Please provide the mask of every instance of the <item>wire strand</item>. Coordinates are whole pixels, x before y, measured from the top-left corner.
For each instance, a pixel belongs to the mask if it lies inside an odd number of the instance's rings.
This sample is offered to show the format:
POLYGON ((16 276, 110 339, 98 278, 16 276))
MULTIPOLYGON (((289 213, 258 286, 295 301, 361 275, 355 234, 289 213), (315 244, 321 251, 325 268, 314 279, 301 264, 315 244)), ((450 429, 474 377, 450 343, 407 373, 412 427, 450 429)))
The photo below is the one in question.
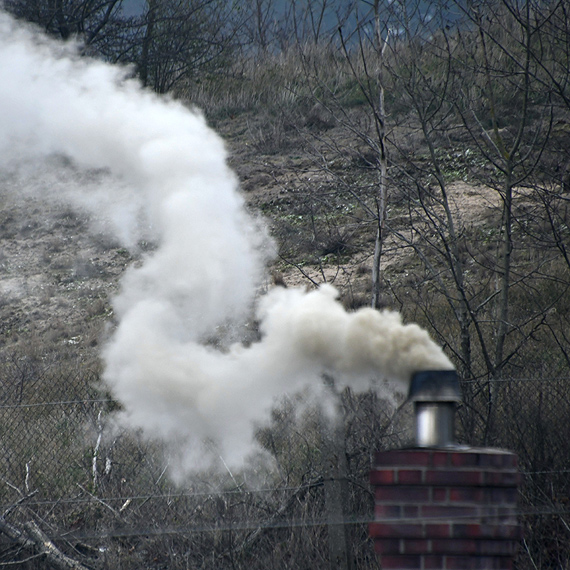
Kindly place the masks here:
POLYGON ((465 515, 449 516, 386 518, 374 518, 369 515, 339 518, 290 519, 266 522, 260 521, 228 521, 171 527, 134 527, 115 529, 110 529, 98 532, 72 531, 50 537, 54 539, 77 540, 86 540, 142 536, 177 535, 216 532, 226 532, 262 530, 277 530, 340 525, 344 526, 377 523, 406 524, 423 524, 438 523, 461 524, 480 519, 488 520, 510 518, 514 516, 521 517, 570 514, 570 509, 560 509, 517 509, 505 517, 505 513, 498 513, 481 516, 465 515))

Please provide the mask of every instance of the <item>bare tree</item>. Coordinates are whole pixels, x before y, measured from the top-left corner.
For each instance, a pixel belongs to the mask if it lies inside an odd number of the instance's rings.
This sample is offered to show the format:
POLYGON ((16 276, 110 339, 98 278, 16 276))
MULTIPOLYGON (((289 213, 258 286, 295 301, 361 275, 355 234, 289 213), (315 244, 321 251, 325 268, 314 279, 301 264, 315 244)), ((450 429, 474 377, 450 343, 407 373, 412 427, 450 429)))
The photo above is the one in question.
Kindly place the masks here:
POLYGON ((280 18, 275 6, 275 3, 271 0, 249 0, 241 4, 242 18, 243 24, 241 34, 244 39, 242 43, 247 47, 252 48, 256 56, 264 55, 276 47, 275 42, 279 27, 280 18))
POLYGON ((380 269, 382 250, 385 237, 387 204, 387 170, 386 139, 386 119, 383 72, 385 55, 389 31, 384 32, 381 17, 379 0, 374 0, 374 35, 373 52, 376 58, 376 75, 375 88, 377 92, 377 101, 376 106, 370 101, 375 122, 378 146, 378 155, 377 159, 379 175, 378 186, 378 197, 376 203, 377 218, 378 222, 372 269, 372 305, 375 309, 380 307, 380 290, 381 286, 380 269))
POLYGON ((104 29, 113 19, 118 17, 118 12, 121 6, 122 0, 84 0, 77 2, 67 0, 47 1, 49 0, 29 1, 7 0, 4 4, 5 8, 18 17, 37 24, 50 34, 66 39, 73 35, 81 35, 88 44, 94 42, 97 35, 102 33, 104 29))
POLYGON ((193 0, 189 2, 178 0, 148 0, 146 10, 142 17, 142 34, 136 62, 139 74, 144 84, 161 93, 168 92, 182 81, 190 79, 214 69, 219 65, 232 43, 235 34, 230 17, 231 6, 217 0, 193 0))
POLYGON ((64 39, 74 36, 84 44, 84 51, 90 55, 102 57, 113 62, 134 63, 143 84, 161 93, 168 92, 183 81, 216 69, 223 63, 226 52, 235 45, 240 22, 234 17, 237 13, 233 5, 217 0, 147 0, 140 13, 128 17, 123 13, 123 0, 83 0, 79 2, 64 0, 53 1, 43 0, 39 2, 8 0, 5 5, 15 16, 39 24, 48 33, 64 39))
MULTIPOLYGON (((394 183, 405 193, 401 198, 408 209, 407 226, 390 225, 393 233, 415 255, 416 274, 411 282, 417 312, 454 356, 464 377, 481 380, 469 385, 478 398, 485 395, 487 410, 480 423, 483 441, 492 435, 496 396, 507 369, 511 375, 528 356, 534 338, 550 326, 551 315, 569 282, 556 270, 561 241, 555 232, 549 246, 543 232, 540 258, 527 253, 538 246, 538 207, 536 200, 550 184, 540 173, 550 148, 557 111, 552 99, 553 87, 547 87, 537 53, 549 14, 538 15, 527 3, 505 2, 458 3, 452 19, 442 11, 418 27, 419 18, 404 17, 407 4, 401 3, 400 36, 390 45, 389 72, 392 89, 402 95, 389 142, 394 148, 394 183), (481 190, 480 201, 487 200, 485 224, 491 224, 485 235, 462 206, 463 196, 457 193, 456 180, 465 180, 474 191, 481 190), (557 294, 543 295, 537 292, 555 281, 557 294)), ((393 289, 405 308, 410 291, 409 287, 393 289)))

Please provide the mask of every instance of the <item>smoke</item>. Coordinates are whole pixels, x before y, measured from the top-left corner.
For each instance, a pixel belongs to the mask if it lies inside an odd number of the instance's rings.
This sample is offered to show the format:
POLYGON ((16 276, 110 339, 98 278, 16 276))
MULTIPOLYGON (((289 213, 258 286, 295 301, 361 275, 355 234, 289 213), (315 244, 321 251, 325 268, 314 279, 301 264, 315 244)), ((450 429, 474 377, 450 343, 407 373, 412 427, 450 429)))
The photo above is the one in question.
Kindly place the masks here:
POLYGON ((14 185, 22 195, 37 194, 90 212, 99 225, 131 249, 151 235, 158 247, 125 273, 113 304, 118 324, 102 354, 105 366, 104 381, 122 405, 117 422, 169 443, 179 458, 178 475, 203 464, 204 449, 214 450, 229 464, 239 464, 252 448, 253 425, 263 422, 277 397, 302 389, 321 396, 323 371, 333 373, 339 384, 367 391, 372 377, 383 377, 400 382, 404 388, 415 370, 450 369, 453 365, 419 326, 402 324, 399 314, 365 309, 348 314, 338 301, 335 289, 329 285, 308 293, 299 289, 275 289, 260 297, 259 292, 265 266, 273 246, 263 226, 247 212, 235 176, 227 165, 224 145, 199 112, 141 89, 125 69, 77 56, 75 45, 56 43, 0 13, 0 167, 17 181, 14 185), (244 323, 254 310, 259 323, 262 339, 249 345, 234 343, 220 350, 208 341, 244 323))

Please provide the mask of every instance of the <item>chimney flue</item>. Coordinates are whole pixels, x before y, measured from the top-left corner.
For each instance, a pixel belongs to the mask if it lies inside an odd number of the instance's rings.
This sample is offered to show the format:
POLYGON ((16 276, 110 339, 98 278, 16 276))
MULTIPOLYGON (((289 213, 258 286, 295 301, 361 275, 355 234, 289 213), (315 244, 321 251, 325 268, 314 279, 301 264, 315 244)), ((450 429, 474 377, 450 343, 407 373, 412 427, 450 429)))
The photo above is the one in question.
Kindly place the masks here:
POLYGON ((461 401, 461 395, 457 373, 453 370, 438 370, 434 371, 419 371, 412 378, 409 390, 408 399, 414 403, 416 446, 421 447, 451 447, 456 445, 454 432, 455 420, 455 411, 457 403, 461 401))
POLYGON ((460 446, 454 442, 454 410, 461 397, 457 373, 451 370, 418 371, 412 378, 408 398, 414 405, 416 428, 416 441, 413 447, 382 451, 376 454, 370 480, 375 491, 375 519, 369 528, 376 552, 380 555, 383 570, 418 570, 422 569, 445 570, 512 570, 521 532, 517 519, 517 487, 519 480, 516 455, 506 450, 460 446))

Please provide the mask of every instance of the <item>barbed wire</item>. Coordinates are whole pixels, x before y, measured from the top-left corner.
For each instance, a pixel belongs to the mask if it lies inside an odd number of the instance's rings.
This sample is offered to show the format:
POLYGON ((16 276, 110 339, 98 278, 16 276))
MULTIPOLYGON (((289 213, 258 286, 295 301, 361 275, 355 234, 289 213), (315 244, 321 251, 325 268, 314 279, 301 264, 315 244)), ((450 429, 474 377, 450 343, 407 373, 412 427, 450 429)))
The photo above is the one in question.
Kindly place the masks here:
MULTIPOLYGON (((27 506, 52 506, 66 504, 87 504, 101 502, 111 502, 123 503, 130 501, 169 500, 181 498, 188 499, 208 497, 218 497, 252 495, 261 495, 283 493, 297 493, 303 490, 322 486, 326 482, 338 482, 345 481, 349 483, 354 483, 350 478, 334 477, 322 478, 318 481, 299 486, 269 487, 258 489, 239 489, 212 491, 186 492, 175 492, 152 494, 147 494, 112 496, 102 496, 80 497, 53 499, 38 499, 26 501, 27 506)), ((545 474, 556 475, 565 475, 570 473, 570 469, 562 470, 536 471, 517 471, 523 476, 528 477, 545 474)))
MULTIPOLYGON (((127 431, 113 432, 113 440, 98 439, 107 429, 104 419, 118 402, 83 382, 72 391, 53 391, 47 382, 41 392, 29 386, 0 399, 4 432, 0 442, 2 477, 6 486, 2 496, 5 516, 21 522, 28 516, 49 523, 53 540, 99 541, 102 549, 109 538, 182 535, 218 532, 241 532, 246 541, 261 530, 307 529, 335 525, 351 526, 382 522, 397 524, 461 523, 474 519, 464 516, 379 519, 369 512, 371 497, 360 463, 355 478, 322 477, 315 471, 299 485, 287 485, 287 480, 265 479, 258 488, 244 480, 233 484, 226 480, 188 482, 182 488, 162 480, 166 457, 160 458, 162 447, 148 446, 127 431), (337 518, 325 516, 323 489, 327 481, 347 480, 356 514, 337 518), (39 489, 32 498, 28 493, 29 489, 39 489), (224 510, 216 509, 220 497, 224 510), (305 507, 297 508, 298 497, 305 507)), ((555 463, 548 459, 540 463, 527 460, 519 472, 523 478, 519 506, 511 513, 530 529, 540 525, 540 531, 533 530, 540 541, 544 526, 570 526, 569 477, 570 461, 564 436, 568 406, 563 395, 570 376, 556 374, 561 368, 548 369, 552 374, 537 377, 471 378, 463 380, 467 393, 491 382, 501 383, 497 393, 521 394, 520 402, 532 402, 536 393, 551 395, 540 402, 545 421, 555 417, 558 423, 551 429, 558 439, 545 441, 558 453, 555 463), (549 491, 543 494, 545 480, 549 491)), ((492 513, 482 518, 500 524, 504 513, 492 513)), ((499 440, 512 445, 521 434, 509 432, 510 439, 499 440)), ((521 412, 509 404, 504 408, 510 415, 521 412)), ((370 461, 368 451, 358 448, 363 460, 370 461)), ((535 415, 527 414, 528 425, 534 425, 535 415)))
MULTIPOLYGON (((48 505, 101 502, 121 502, 137 500, 166 499, 207 497, 217 497, 241 495, 270 494, 268 493, 287 492, 295 493, 302 490, 322 486, 325 479, 318 482, 294 487, 268 488, 253 490, 244 490, 214 491, 169 493, 159 494, 150 494, 132 495, 109 497, 87 497, 67 498, 48 500, 34 500, 26 501, 26 505, 48 505)), ((331 479, 328 479, 338 481, 341 479, 331 479)))
POLYGON ((117 401, 107 398, 105 399, 90 399, 68 400, 57 401, 41 402, 25 404, 18 404, 0 405, 0 409, 22 409, 53 406, 72 405, 80 405, 94 403, 104 403, 113 404, 117 401))
MULTIPOLYGON (((84 399, 66 400, 29 403, 5 404, 0 404, 0 410, 36 408, 43 407, 70 405, 97 404, 117 404, 117 400, 110 398, 88 398, 84 399)), ((462 383, 467 384, 486 383, 491 382, 496 383, 539 382, 553 382, 570 381, 570 376, 556 376, 542 377, 523 377, 493 378, 465 379, 459 379, 462 383)))
POLYGON ((531 377, 515 378, 511 377, 507 378, 486 378, 488 377, 477 379, 461 379, 461 383, 476 383, 497 382, 506 383, 510 382, 514 383, 519 382, 543 382, 566 381, 570 381, 570 376, 556 376, 552 377, 531 377))
MULTIPOLYGON (((230 521, 218 521, 214 523, 208 523, 170 527, 156 527, 144 526, 115 529, 107 529, 99 532, 69 531, 50 537, 55 539, 76 540, 86 540, 143 536, 179 535, 214 532, 226 532, 264 530, 272 530, 329 526, 346 526, 377 523, 406 524, 432 524, 441 523, 460 524, 480 518, 487 520, 506 518, 504 513, 491 513, 480 517, 471 515, 408 517, 375 518, 369 515, 356 516, 339 518, 331 517, 307 519, 292 519, 272 520, 267 522, 246 520, 230 521)), ((536 516, 555 516, 570 515, 570 508, 565 509, 543 508, 519 509, 511 511, 508 518, 515 517, 520 518, 536 516)))

